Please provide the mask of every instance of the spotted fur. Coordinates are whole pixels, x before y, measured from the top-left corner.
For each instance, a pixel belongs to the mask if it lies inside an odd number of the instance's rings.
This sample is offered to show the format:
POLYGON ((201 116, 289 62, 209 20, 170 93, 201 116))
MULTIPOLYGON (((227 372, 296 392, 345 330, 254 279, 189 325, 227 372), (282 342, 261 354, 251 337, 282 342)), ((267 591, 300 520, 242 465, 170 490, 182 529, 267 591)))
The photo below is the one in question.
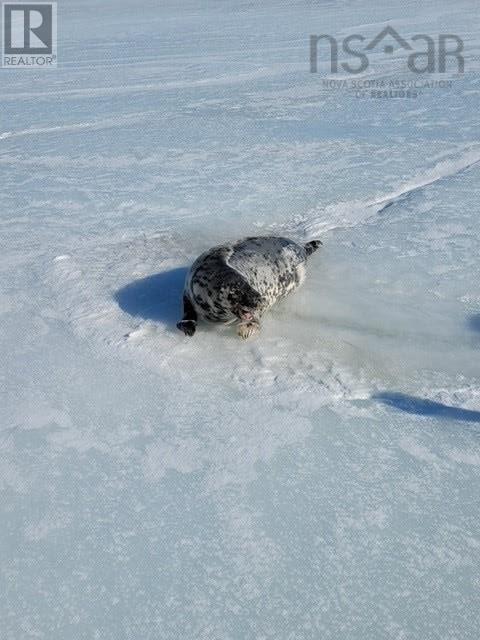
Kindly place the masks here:
POLYGON ((187 335, 193 335, 198 317, 214 322, 226 323, 239 322, 239 336, 248 337, 259 330, 261 317, 274 303, 301 285, 305 277, 305 266, 307 257, 321 245, 320 241, 312 241, 303 246, 289 239, 280 237, 250 237, 234 243, 215 247, 202 254, 193 264, 186 278, 184 293, 184 316, 177 326, 187 335))

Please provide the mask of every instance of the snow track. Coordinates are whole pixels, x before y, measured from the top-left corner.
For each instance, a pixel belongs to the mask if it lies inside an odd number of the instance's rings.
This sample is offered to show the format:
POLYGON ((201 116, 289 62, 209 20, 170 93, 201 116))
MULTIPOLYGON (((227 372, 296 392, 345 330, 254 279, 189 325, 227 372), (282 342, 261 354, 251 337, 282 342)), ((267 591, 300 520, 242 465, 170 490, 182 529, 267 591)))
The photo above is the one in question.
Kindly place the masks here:
POLYGON ((313 239, 320 234, 332 229, 353 226, 370 220, 375 216, 382 213, 391 206, 401 202, 422 190, 436 183, 453 177, 476 166, 480 161, 480 149, 476 144, 456 151, 443 159, 430 169, 419 172, 417 176, 401 184, 390 192, 365 201, 352 201, 335 203, 327 206, 323 212, 320 221, 315 220, 317 213, 315 209, 307 213, 304 221, 300 222, 300 231, 304 237, 313 239))

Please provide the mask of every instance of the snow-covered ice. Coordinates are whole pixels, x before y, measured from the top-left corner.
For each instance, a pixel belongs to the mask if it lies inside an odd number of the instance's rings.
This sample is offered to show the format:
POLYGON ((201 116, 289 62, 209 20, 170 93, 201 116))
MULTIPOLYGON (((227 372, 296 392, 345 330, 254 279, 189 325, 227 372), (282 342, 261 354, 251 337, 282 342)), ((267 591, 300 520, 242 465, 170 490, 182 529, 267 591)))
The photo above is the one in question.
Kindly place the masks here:
MULTIPOLYGON (((261 640, 473 640, 478 635, 480 598, 480 369, 480 228, 478 221, 480 194, 480 14, 475 0, 367 3, 361 0, 265 2, 194 0, 134 3, 67 0, 58 6, 59 66, 55 71, 3 70, 0 109, 1 239, 0 339, 2 391, 0 445, 0 638, 7 640, 139 640, 261 640), (185 269, 198 254, 217 242, 246 235, 270 233, 323 240, 325 246, 311 258, 305 287, 271 311, 257 340, 242 343, 230 328, 202 327, 190 341, 175 329, 185 269), (430 77, 452 81, 451 88, 423 89, 416 99, 373 99, 321 83, 327 72, 309 73, 309 35, 315 33, 376 35, 388 22, 404 35, 456 33, 465 41, 466 71, 430 77)), ((409 79, 402 56, 374 52, 365 79, 409 79)))

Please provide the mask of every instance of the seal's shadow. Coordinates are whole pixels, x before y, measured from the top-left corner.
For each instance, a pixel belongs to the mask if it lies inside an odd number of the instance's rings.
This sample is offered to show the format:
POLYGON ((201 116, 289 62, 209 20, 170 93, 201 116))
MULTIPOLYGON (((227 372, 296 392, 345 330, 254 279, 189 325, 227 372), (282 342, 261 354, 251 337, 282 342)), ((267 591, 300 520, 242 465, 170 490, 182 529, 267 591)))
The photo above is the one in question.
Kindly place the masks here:
POLYGON ((396 392, 383 392, 372 395, 372 398, 386 405, 405 412, 418 415, 435 417, 455 421, 476 422, 480 422, 480 411, 467 409, 449 405, 423 398, 396 392))
POLYGON ((472 314, 468 319, 468 325, 471 330, 480 333, 480 314, 472 314))
POLYGON ((180 267, 137 280, 130 283, 115 292, 114 297, 122 310, 133 316, 160 322, 172 328, 181 317, 182 309, 181 301, 185 278, 188 271, 187 267, 180 267))

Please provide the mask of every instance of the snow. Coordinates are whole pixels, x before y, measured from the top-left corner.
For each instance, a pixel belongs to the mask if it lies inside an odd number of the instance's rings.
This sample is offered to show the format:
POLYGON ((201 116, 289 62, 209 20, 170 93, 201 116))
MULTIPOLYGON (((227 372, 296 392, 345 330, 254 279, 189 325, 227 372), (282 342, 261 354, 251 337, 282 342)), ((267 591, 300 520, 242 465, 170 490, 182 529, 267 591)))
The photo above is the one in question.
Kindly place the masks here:
MULTIPOLYGON (((0 171, 1 177, 0 382, 1 639, 216 639, 473 640, 478 634, 480 426, 480 282, 478 209, 480 182, 478 7, 473 0, 371 4, 360 0, 329 2, 148 1, 142 4, 68 0, 59 7, 59 61, 57 70, 5 70, 0 98, 0 171), (185 270, 198 254, 217 243, 244 235, 274 233, 303 241, 320 236, 324 245, 310 260, 304 286, 267 316, 258 339, 243 343, 231 327, 201 326, 192 340, 175 330, 185 270), (416 33, 458 33, 465 40, 466 72, 432 78, 452 81, 451 88, 424 88, 415 99, 359 99, 351 89, 324 87, 328 64, 308 73, 310 33, 376 35, 388 22, 407 38, 416 33)), ((400 51, 389 57, 378 50, 362 80, 409 79, 400 51)))

